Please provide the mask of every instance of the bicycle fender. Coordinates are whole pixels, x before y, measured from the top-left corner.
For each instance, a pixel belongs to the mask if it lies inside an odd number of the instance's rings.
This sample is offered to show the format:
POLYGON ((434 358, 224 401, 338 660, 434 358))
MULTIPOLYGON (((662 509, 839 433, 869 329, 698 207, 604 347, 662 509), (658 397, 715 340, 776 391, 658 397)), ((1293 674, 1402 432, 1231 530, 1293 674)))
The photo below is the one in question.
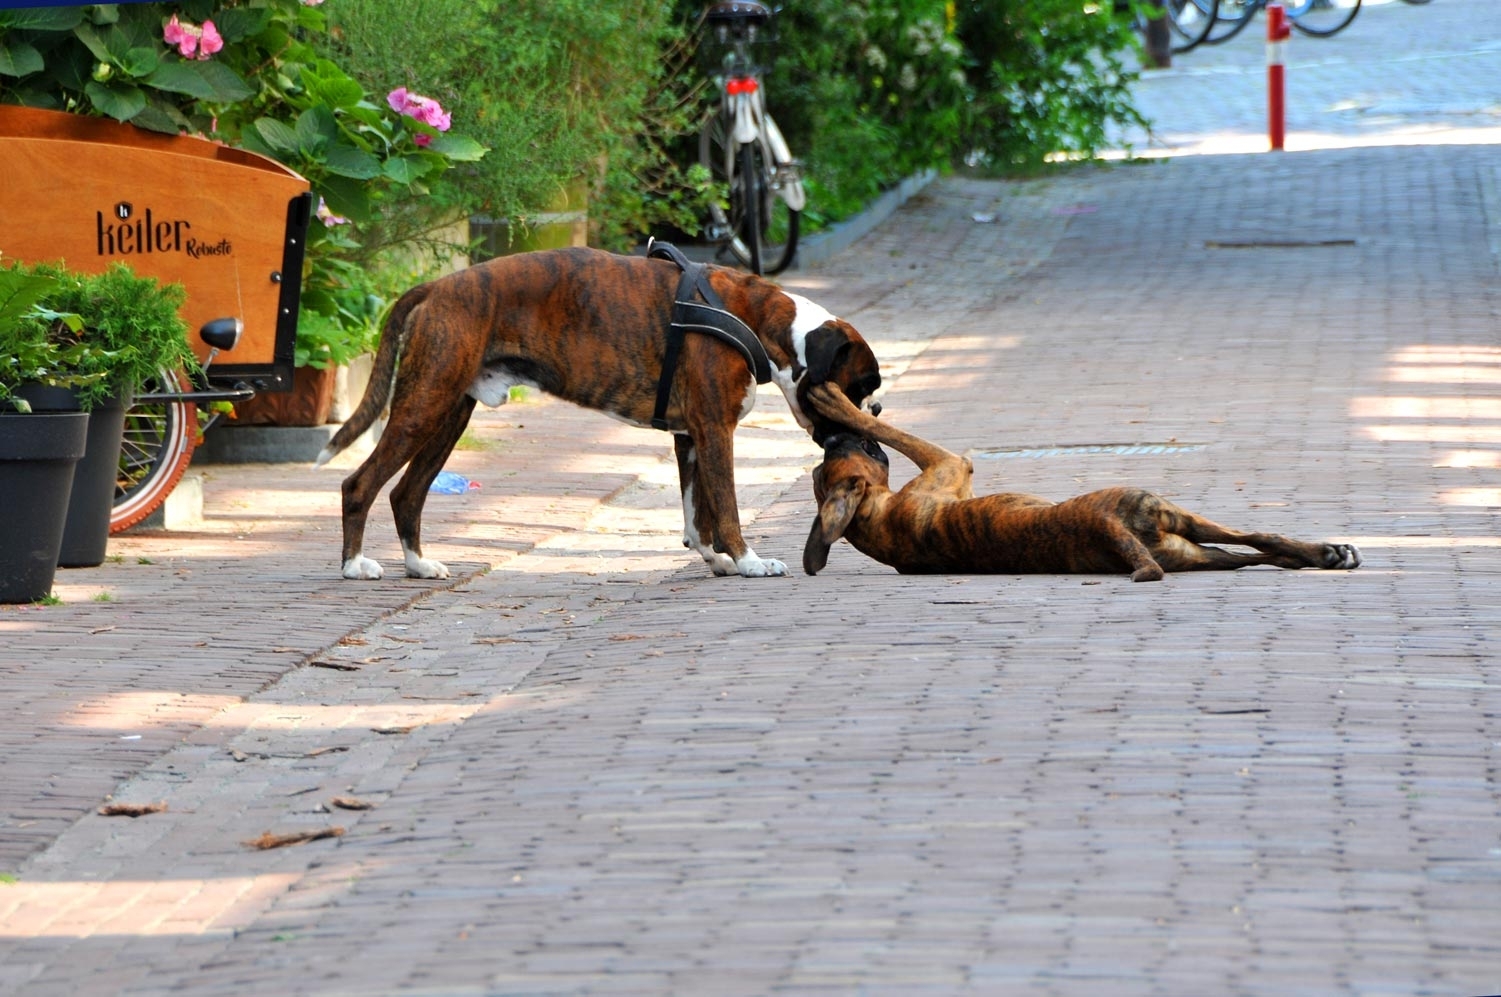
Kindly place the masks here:
POLYGON ((738 144, 746 144, 758 141, 759 133, 756 117, 749 98, 743 95, 736 98, 735 117, 732 137, 734 142, 738 144))

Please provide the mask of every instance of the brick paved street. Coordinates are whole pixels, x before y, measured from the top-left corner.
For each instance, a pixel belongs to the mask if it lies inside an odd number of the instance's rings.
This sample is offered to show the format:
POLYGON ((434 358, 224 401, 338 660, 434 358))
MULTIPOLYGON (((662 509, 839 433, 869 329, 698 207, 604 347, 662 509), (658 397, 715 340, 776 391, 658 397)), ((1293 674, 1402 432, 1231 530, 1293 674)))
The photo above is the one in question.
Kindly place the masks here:
MULTIPOLYGON (((1233 526, 1359 543, 1367 561, 1357 572, 1212 572, 1135 585, 1123 576, 902 577, 840 543, 817 578, 716 579, 682 550, 671 450, 662 436, 541 398, 482 413, 451 466, 484 487, 430 500, 424 544, 457 571, 448 583, 402 580, 388 510, 373 514, 368 549, 394 574, 374 584, 338 580, 338 472, 294 466, 206 466, 203 528, 116 537, 110 564, 59 574, 60 606, 0 608, 0 995, 563 994, 1484 994, 1501 992, 1501 604, 1501 150, 1486 144, 1380 145, 1255 155, 1186 156, 1019 181, 938 180, 859 245, 784 282, 853 321, 875 345, 888 380, 884 418, 975 458, 977 492, 1020 489, 1057 497, 1129 481, 1233 526), (341 835, 265 852, 244 844, 260 835, 338 829, 341 835), (93 813, 109 799, 169 806, 137 820, 93 813)), ((737 437, 740 492, 756 550, 796 563, 811 520, 814 449, 770 392, 737 437)), ((1437 0, 1428 7, 1374 4, 1341 39, 1397 47, 1429 19, 1488 18, 1489 27, 1444 60, 1454 89, 1480 91, 1501 17, 1489 0, 1437 0)), ((1178 139, 1199 151, 1210 125, 1184 120, 1178 139)), ((1475 122, 1427 115, 1441 139, 1475 122)), ((1360 60, 1330 82, 1364 86, 1360 60)))

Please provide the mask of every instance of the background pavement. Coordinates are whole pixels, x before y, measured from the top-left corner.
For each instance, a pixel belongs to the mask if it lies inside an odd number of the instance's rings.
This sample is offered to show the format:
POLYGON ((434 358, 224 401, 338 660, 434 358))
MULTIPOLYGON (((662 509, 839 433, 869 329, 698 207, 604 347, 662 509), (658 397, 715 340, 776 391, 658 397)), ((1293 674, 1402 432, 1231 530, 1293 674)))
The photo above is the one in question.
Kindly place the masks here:
MULTIPOLYGON (((1256 569, 1134 585, 1124 577, 901 577, 840 544, 818 578, 716 579, 680 549, 675 474, 665 438, 542 398, 481 414, 451 466, 483 487, 429 501, 426 549, 459 570, 449 582, 338 580, 338 472, 287 466, 206 467, 204 528, 115 538, 107 565, 60 574, 61 606, 0 608, 0 994, 1058 993, 1498 993, 1501 983, 1501 683, 1496 669, 1501 577, 1500 153, 1491 145, 1382 145, 1373 126, 1362 148, 1182 158, 1011 182, 941 179, 855 248, 785 282, 855 322, 883 358, 887 418, 976 458, 976 488, 1063 495, 1122 482, 1140 483, 1227 524, 1361 544, 1367 565, 1352 573, 1256 569), (319 831, 329 838, 264 852, 245 845, 261 835, 319 831), (168 805, 138 820, 95 814, 105 800, 168 805)), ((1489 0, 1437 0, 1431 6, 1374 5, 1335 41, 1347 55, 1320 98, 1339 103, 1440 25, 1452 48, 1433 52, 1455 92, 1493 89, 1501 13, 1489 0)), ((742 503, 757 551, 796 562, 814 510, 807 472, 818 454, 769 393, 737 438, 742 503)), ((1195 52, 1141 85, 1142 101, 1181 147, 1247 120, 1163 93, 1194 74, 1195 52)), ((1433 140, 1491 140, 1464 115, 1412 113, 1433 140)), ((398 564, 389 514, 377 511, 366 552, 398 564)))

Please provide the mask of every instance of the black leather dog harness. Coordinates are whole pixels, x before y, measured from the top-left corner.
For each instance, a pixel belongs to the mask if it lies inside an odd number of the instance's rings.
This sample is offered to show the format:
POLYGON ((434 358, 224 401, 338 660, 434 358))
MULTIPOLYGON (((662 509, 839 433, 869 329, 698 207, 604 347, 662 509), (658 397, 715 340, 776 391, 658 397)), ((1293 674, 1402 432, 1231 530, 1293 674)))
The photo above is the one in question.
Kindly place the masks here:
POLYGON ((652 423, 653 429, 668 430, 666 415, 671 388, 683 342, 688 331, 707 333, 733 346, 743 356, 754 375, 757 385, 772 381, 771 364, 763 345, 746 323, 725 309, 723 302, 710 285, 703 265, 692 263, 674 245, 653 240, 648 247, 648 257, 669 259, 683 271, 676 292, 652 423))

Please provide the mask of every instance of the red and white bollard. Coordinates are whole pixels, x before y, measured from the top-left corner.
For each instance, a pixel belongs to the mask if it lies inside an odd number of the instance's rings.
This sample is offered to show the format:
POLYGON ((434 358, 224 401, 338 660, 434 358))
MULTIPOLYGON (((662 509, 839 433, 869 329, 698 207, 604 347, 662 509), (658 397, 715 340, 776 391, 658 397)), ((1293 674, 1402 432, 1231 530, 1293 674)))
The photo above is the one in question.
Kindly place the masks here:
POLYGON ((1282 4, 1277 1, 1266 4, 1267 24, 1268 121, 1268 129, 1271 151, 1280 151, 1284 150, 1285 130, 1285 96, 1284 53, 1291 34, 1291 27, 1282 4))

